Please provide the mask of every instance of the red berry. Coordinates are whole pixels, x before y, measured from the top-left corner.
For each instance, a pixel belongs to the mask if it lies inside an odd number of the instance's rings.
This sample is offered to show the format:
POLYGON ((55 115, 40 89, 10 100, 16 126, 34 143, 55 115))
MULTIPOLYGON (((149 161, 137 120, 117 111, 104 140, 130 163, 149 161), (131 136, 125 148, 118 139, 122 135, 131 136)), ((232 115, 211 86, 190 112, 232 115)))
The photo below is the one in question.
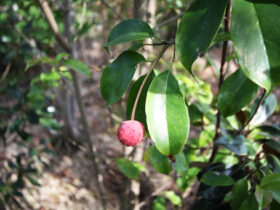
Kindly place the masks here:
POLYGON ((127 121, 123 121, 119 127, 118 130, 118 137, 121 143, 127 146, 135 146, 141 142, 145 135, 145 131, 144 127, 141 122, 133 120, 129 120, 127 121))

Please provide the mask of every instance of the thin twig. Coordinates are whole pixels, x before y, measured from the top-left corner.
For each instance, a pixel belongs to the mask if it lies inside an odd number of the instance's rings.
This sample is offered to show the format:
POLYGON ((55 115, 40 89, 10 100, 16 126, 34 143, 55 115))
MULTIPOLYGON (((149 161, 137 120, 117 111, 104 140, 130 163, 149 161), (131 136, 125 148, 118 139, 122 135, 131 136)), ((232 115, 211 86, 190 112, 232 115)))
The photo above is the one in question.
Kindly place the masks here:
POLYGON ((131 117, 131 120, 134 120, 136 109, 138 102, 139 99, 143 88, 147 80, 147 79, 158 62, 162 56, 169 46, 170 45, 164 45, 160 53, 156 59, 152 64, 150 67, 149 71, 146 75, 140 87, 136 98, 134 104, 131 117))
POLYGON ((173 22, 173 21, 177 21, 175 20, 182 18, 180 17, 184 17, 183 16, 186 11, 185 9, 184 11, 179 14, 168 19, 163 21, 163 22, 160 23, 155 26, 156 29, 160 28, 173 22))
MULTIPOLYGON (((226 60, 228 44, 228 40, 225 40, 223 44, 221 62, 220 71, 218 87, 220 91, 220 89, 223 83, 224 79, 224 67, 226 60)), ((228 32, 230 31, 230 26, 231 14, 230 10, 231 6, 231 0, 230 0, 227 7, 225 17, 224 23, 225 27, 225 31, 228 32)), ((212 141, 213 143, 218 139, 220 130, 221 114, 220 110, 218 109, 216 122, 215 133, 214 137, 212 141)), ((209 162, 212 162, 218 150, 218 148, 215 144, 210 157, 209 162)))
POLYGON ((3 82, 9 73, 11 65, 11 63, 9 62, 5 69, 3 74, 2 75, 2 76, 0 80, 0 84, 3 82))
POLYGON ((262 104, 266 94, 266 90, 264 89, 263 88, 263 93, 262 93, 259 101, 255 110, 254 111, 254 112, 248 120, 241 128, 238 133, 242 133, 244 129, 252 120, 256 114, 261 105, 262 104))

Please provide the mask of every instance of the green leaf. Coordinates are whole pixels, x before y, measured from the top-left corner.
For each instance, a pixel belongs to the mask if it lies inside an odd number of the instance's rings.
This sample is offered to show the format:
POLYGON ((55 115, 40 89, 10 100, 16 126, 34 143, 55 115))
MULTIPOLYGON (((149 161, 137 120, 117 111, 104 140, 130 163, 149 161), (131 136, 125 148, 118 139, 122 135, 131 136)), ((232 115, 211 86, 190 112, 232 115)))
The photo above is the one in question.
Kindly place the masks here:
POLYGON ((167 191, 166 190, 165 195, 173 204, 178 206, 182 206, 182 202, 181 198, 172 191, 167 191))
POLYGON ((230 186, 234 184, 234 179, 229 176, 228 176, 224 174, 219 174, 212 172, 208 172, 204 174, 203 174, 202 178, 199 180, 203 183, 210 186, 230 186))
POLYGON ((26 175, 26 177, 32 184, 37 186, 41 186, 41 185, 34 177, 30 175, 26 175))
POLYGON ((56 57, 55 60, 55 64, 58 64, 61 59, 67 57, 69 57, 69 54, 64 52, 61 52, 63 53, 59 53, 56 57))
POLYGON ((268 167, 275 173, 280 173, 280 162, 279 158, 276 157, 276 156, 269 154, 271 155, 267 155, 268 167))
POLYGON ((49 57, 43 56, 45 57, 41 57, 38 59, 30 60, 28 61, 26 66, 25 71, 29 69, 31 67, 35 65, 42 64, 42 63, 47 64, 53 64, 55 63, 53 59, 49 57))
POLYGON ((64 61, 63 61, 61 65, 63 65, 67 66, 73 70, 77 71, 81 73, 89 76, 90 75, 90 71, 88 67, 82 62, 74 59, 68 59, 64 61))
POLYGON ((226 117, 234 114, 251 102, 254 98, 258 90, 258 86, 246 77, 244 73, 240 70, 238 70, 235 72, 226 79, 221 87, 221 88, 218 95, 218 105, 222 115, 226 117))
POLYGON ((263 208, 269 204, 272 200, 272 196, 270 192, 264 190, 258 185, 257 184, 255 191, 255 196, 258 203, 261 208, 263 208))
POLYGON ((163 210, 167 209, 165 207, 165 199, 161 196, 159 196, 154 200, 153 205, 153 210, 163 210))
MULTIPOLYGON (((151 83, 155 76, 155 74, 156 73, 152 72, 147 79, 145 84, 140 95, 136 109, 135 116, 135 120, 140 121, 144 126, 147 131, 146 115, 145 110, 146 98, 148 90, 149 87, 151 83)), ((142 76, 133 84, 133 85, 130 90, 127 100, 127 106, 126 113, 127 119, 130 119, 135 101, 141 85, 146 75, 146 74, 142 76)))
POLYGON ((241 155, 247 154, 248 152, 248 144, 246 138, 242 135, 234 136, 236 135, 227 135, 219 138, 215 141, 215 145, 219 145, 224 147, 228 149, 236 154, 241 155))
POLYGON ((153 167, 157 172, 165 174, 169 174, 171 171, 172 170, 171 165, 171 161, 169 161, 168 157, 167 157, 163 155, 157 150, 155 146, 151 146, 148 150, 149 155, 149 159, 153 167))
POLYGON ((280 137, 280 126, 279 124, 277 125, 263 125, 256 128, 259 129, 263 132, 267 133, 271 136, 278 137, 280 137))
POLYGON ((243 0, 235 0, 233 3, 231 27, 231 35, 241 68, 248 77, 257 84, 270 92, 273 87, 280 83, 280 61, 279 57, 280 53, 280 18, 279 20, 280 9, 279 0, 273 0, 267 1, 253 0, 249 1, 243 0))
POLYGON ((150 26, 145 22, 141 20, 135 19, 129 19, 121 22, 114 27, 113 28, 110 32, 108 37, 107 42, 104 46, 104 47, 113 46, 122 43, 132 41, 137 41, 142 40, 153 37, 154 33, 150 26))
POLYGON ((188 172, 188 167, 185 156, 183 152, 181 152, 177 154, 175 158, 174 169, 177 173, 183 176, 188 172))
POLYGON ((139 180, 139 176, 141 171, 145 171, 145 168, 141 164, 133 162, 133 161, 123 158, 119 158, 115 161, 118 167, 124 175, 131 179, 139 180))
POLYGON ((263 143, 267 146, 271 148, 279 153, 280 153, 280 142, 272 139, 266 139, 268 140, 264 140, 263 143))
POLYGON ((136 70, 136 65, 141 62, 145 61, 145 58, 141 55, 136 52, 132 51, 126 51, 122 53, 113 61, 113 62, 106 66, 102 74, 100 87, 101 89, 101 93, 103 97, 106 101, 108 106, 120 99, 127 89, 133 78, 134 74, 136 70))
POLYGON ((262 189, 269 191, 272 195, 274 199, 280 203, 280 173, 276 174, 273 174, 265 176, 261 181, 261 183, 260 185, 262 189))
MULTIPOLYGON (((277 104, 277 100, 275 95, 274 94, 270 94, 267 98, 265 98, 262 104, 259 108, 257 112, 253 118, 250 123, 250 125, 255 126, 260 124, 264 122, 272 115, 276 108, 277 104)), ((255 103, 253 108, 252 109, 254 110, 259 102, 259 98, 255 103)))
POLYGON ((156 77, 152 82, 149 88, 146 101, 146 106, 147 122, 150 134, 157 148, 162 154, 167 155, 174 155, 180 152, 186 141, 188 136, 189 130, 189 117, 187 108, 184 100, 181 94, 178 83, 176 79, 170 71, 165 71, 156 76, 156 77))
POLYGON ((240 209, 241 210, 251 210, 255 209, 254 210, 258 209, 258 204, 254 194, 250 194, 242 203, 240 209))
POLYGON ((239 180, 234 184, 232 194, 232 198, 233 197, 231 201, 231 206, 233 210, 238 210, 240 207, 243 201, 248 195, 248 183, 246 179, 247 178, 244 178, 239 180))
POLYGON ((186 12, 180 22, 176 36, 176 50, 179 59, 186 69, 192 74, 192 65, 199 55, 206 52, 215 36, 223 17, 225 9, 228 3, 228 0, 213 0, 209 1, 201 0, 196 0, 186 12))
POLYGON ((216 35, 214 39, 214 42, 218 42, 227 41, 231 40, 231 37, 230 32, 223 32, 216 34, 216 35))

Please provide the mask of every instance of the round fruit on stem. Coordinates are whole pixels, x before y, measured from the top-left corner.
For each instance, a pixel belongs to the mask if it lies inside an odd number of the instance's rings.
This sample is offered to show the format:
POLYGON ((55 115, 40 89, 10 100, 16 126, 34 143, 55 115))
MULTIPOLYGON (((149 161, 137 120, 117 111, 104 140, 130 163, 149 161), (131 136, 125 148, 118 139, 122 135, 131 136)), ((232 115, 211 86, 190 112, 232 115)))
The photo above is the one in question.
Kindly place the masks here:
POLYGON ((145 131, 144 127, 141 122, 133 120, 128 120, 122 122, 118 129, 118 137, 121 143, 127 146, 135 146, 140 143, 143 139, 145 135, 145 131))

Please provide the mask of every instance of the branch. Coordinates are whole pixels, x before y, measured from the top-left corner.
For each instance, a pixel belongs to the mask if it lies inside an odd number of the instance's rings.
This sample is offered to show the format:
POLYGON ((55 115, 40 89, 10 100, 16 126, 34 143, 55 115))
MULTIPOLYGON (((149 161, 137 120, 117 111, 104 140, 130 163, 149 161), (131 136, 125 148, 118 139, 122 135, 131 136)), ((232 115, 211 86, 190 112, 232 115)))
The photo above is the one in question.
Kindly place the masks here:
POLYGON ((57 41, 65 51, 71 54, 72 53, 72 49, 67 43, 61 35, 59 31, 59 29, 56 20, 55 20, 51 10, 48 4, 45 0, 38 0, 40 4, 40 6, 51 28, 54 34, 57 41))
MULTIPOLYGON (((220 71, 218 87, 220 91, 220 89, 223 83, 224 79, 224 67, 226 60, 228 44, 228 40, 225 40, 223 44, 221 62, 220 71)), ((230 26, 231 14, 230 10, 231 6, 231 0, 230 0, 227 7, 225 17, 224 23, 225 27, 225 31, 228 32, 230 31, 230 26)), ((215 134, 213 139, 213 143, 217 140, 219 136, 220 128, 221 114, 219 108, 218 110, 216 124, 215 130, 215 134)), ((218 148, 215 144, 210 157, 209 162, 212 162, 218 150, 218 148)))
MULTIPOLYGON (((76 96, 77 101, 79 109, 81 116, 82 124, 84 129, 89 152, 92 159, 92 165, 93 173, 95 173, 96 174, 95 179, 96 185, 98 189, 103 209, 106 209, 105 193, 103 191, 98 179, 99 174, 99 169, 97 161, 97 153, 94 151, 93 146, 91 140, 91 133, 90 128, 88 123, 84 106, 82 100, 81 92, 76 72, 72 71, 71 72, 73 79, 76 96)), ((57 24, 47 2, 44 0, 38 0, 41 8, 58 42, 65 51, 71 54, 73 53, 73 51, 71 47, 66 43, 64 39, 59 32, 57 24)))
POLYGON ((151 73, 155 66, 163 55, 165 51, 166 51, 169 46, 170 45, 164 45, 160 53, 156 59, 152 64, 150 67, 149 71, 146 75, 141 85, 137 94, 137 96, 135 100, 131 116, 131 120, 134 120, 136 110, 138 102, 139 99, 143 88, 147 80, 147 79, 151 73))

